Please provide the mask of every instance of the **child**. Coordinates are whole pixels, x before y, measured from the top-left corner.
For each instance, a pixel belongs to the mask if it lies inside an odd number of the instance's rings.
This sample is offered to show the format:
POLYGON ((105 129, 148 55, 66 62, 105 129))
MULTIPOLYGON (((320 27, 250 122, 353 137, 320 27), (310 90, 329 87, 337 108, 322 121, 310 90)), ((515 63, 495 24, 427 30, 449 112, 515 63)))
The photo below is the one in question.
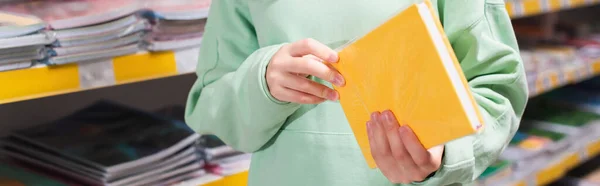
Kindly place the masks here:
POLYGON ((248 184, 252 186, 359 186, 407 184, 422 185, 471 184, 498 156, 516 131, 527 100, 526 80, 515 37, 503 0, 432 0, 438 16, 452 45, 485 120, 486 127, 479 133, 452 141, 442 146, 425 150, 408 126, 400 128, 390 111, 374 112, 368 124, 371 148, 379 169, 368 168, 339 103, 334 101, 339 98, 338 93, 328 87, 332 84, 344 85, 344 78, 324 64, 338 61, 337 53, 332 50, 376 27, 396 12, 420 1, 416 0, 362 0, 358 1, 338 0, 214 0, 211 8, 197 70, 198 79, 190 92, 186 114, 187 123, 197 132, 215 134, 236 149, 253 153, 248 184))

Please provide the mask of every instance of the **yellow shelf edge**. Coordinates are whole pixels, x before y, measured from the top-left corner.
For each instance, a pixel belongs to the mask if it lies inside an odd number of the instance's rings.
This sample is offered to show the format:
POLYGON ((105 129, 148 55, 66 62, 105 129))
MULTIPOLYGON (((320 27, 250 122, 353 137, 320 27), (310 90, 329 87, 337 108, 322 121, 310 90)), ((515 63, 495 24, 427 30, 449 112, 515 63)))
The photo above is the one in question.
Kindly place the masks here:
POLYGON ((114 76, 113 83, 88 87, 83 87, 80 70, 83 65, 76 63, 57 66, 44 66, 42 65, 26 69, 8 71, 0 72, 0 87, 3 87, 0 93, 0 104, 5 104, 48 97, 103 88, 117 86, 146 81, 184 75, 194 74, 191 72, 186 72, 182 73, 178 72, 176 58, 174 52, 161 52, 155 53, 146 52, 117 57, 107 60, 112 66, 112 72, 114 76))
POLYGON ((535 178, 537 185, 545 185, 553 182, 561 178, 565 175, 567 171, 575 166, 579 165, 581 161, 579 154, 575 153, 569 153, 561 158, 559 161, 537 172, 535 178))
POLYGON ((582 0, 568 0, 567 4, 562 3, 561 0, 545 0, 546 2, 544 4, 544 0, 512 0, 506 2, 505 5, 509 16, 513 19, 531 16, 547 13, 577 8, 596 5, 600 4, 600 0, 588 0, 590 1, 582 0), (547 7, 542 6, 547 2, 547 7))

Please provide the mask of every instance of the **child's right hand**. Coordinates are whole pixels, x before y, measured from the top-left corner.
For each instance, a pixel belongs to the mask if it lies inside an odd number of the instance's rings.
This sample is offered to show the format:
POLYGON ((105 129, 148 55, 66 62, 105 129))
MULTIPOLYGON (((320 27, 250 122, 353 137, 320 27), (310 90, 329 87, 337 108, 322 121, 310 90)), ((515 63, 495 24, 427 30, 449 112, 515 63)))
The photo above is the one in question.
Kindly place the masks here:
POLYGON ((306 78, 307 75, 311 75, 329 82, 337 86, 343 86, 345 82, 344 78, 335 70, 326 65, 327 62, 334 63, 338 61, 338 57, 336 52, 325 45, 313 39, 304 39, 290 44, 282 46, 279 51, 274 54, 267 67, 266 74, 266 81, 270 92, 273 97, 281 101, 305 104, 316 104, 328 100, 334 101, 339 99, 339 94, 334 90, 324 85, 306 78))

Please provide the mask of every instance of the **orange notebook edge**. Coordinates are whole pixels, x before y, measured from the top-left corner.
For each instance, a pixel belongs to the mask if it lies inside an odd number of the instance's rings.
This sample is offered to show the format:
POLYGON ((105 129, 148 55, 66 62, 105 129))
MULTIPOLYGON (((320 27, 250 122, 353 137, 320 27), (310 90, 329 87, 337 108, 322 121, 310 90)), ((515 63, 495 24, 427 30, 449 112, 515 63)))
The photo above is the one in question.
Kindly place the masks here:
POLYGON ((439 31, 444 39, 443 39, 445 44, 449 51, 448 51, 452 58, 456 69, 460 76, 467 91, 467 93, 472 103, 479 121, 479 125, 475 130, 477 131, 482 129, 485 125, 485 123, 482 114, 470 88, 466 79, 466 78, 454 51, 448 39, 441 22, 440 21, 437 17, 436 13, 433 11, 434 9, 432 4, 430 0, 424 0, 425 4, 429 7, 430 12, 435 19, 434 20, 439 31))

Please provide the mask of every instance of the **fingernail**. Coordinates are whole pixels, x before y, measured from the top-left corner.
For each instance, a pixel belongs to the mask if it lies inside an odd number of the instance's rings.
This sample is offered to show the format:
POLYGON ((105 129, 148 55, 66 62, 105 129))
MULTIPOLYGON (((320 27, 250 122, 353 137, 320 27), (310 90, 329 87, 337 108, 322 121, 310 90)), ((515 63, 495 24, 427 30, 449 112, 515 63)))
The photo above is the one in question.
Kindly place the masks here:
POLYGON ((335 85, 339 86, 343 86, 345 85, 345 81, 342 75, 340 74, 336 74, 333 81, 335 85))
POLYGON ((387 122, 391 122, 392 120, 391 112, 387 111, 385 111, 385 116, 384 117, 387 122))
POLYGON ((335 63, 338 62, 338 58, 339 59, 337 54, 336 53, 332 53, 329 58, 328 61, 329 62, 335 63))
POLYGON ((338 100, 339 96, 340 95, 336 92, 338 91, 333 90, 329 90, 331 91, 328 91, 328 95, 327 96, 329 100, 334 101, 338 100))
POLYGON ((408 132, 408 129, 406 125, 404 125, 399 128, 399 132, 400 134, 404 134, 408 132))
POLYGON ((371 121, 373 122, 377 122, 378 117, 378 113, 376 112, 375 112, 371 114, 371 121))

